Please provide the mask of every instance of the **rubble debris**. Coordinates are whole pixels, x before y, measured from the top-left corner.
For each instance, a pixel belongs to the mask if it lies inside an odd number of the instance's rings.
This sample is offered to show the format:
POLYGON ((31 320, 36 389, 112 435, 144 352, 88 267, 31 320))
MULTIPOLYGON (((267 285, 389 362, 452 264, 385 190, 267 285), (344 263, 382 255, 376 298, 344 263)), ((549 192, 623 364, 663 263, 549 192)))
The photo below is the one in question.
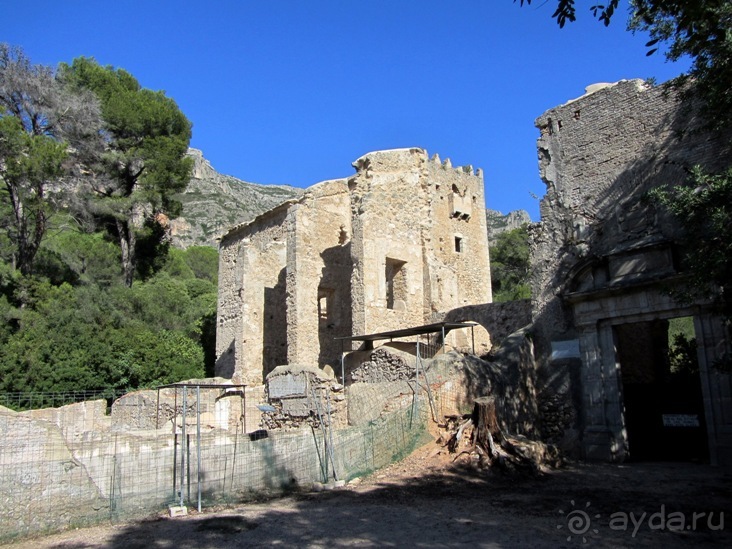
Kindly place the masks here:
POLYGON ((269 405, 266 410, 262 406, 262 428, 269 430, 280 429, 293 430, 308 426, 318 428, 322 424, 327 425, 338 424, 346 418, 344 398, 337 398, 342 396, 343 386, 328 372, 314 366, 286 365, 275 368, 267 377, 266 392, 269 405))

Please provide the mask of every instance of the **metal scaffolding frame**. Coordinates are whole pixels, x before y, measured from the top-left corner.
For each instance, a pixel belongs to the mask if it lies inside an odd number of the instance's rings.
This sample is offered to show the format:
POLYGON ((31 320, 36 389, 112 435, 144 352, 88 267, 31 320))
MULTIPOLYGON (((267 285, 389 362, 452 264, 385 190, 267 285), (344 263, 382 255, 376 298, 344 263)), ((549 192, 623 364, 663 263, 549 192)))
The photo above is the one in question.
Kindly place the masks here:
POLYGON ((173 495, 174 499, 179 497, 179 505, 184 507, 185 491, 186 484, 188 491, 187 498, 189 502, 191 496, 190 461, 186 462, 186 458, 189 454, 190 448, 189 436, 186 432, 186 425, 188 389, 195 389, 196 401, 196 417, 197 483, 197 506, 199 513, 202 507, 201 476, 201 432, 200 409, 200 389, 216 389, 222 391, 221 397, 235 389, 242 399, 242 425, 245 425, 245 391, 246 385, 240 384, 225 385, 219 384, 193 383, 174 383, 157 387, 156 420, 155 426, 159 429, 160 389, 175 389, 173 425, 174 444, 173 473, 173 495), (178 389, 182 389, 182 417, 180 439, 180 445, 178 445, 177 419, 178 411, 178 389), (177 474, 178 446, 180 446, 180 472, 179 481, 177 474))

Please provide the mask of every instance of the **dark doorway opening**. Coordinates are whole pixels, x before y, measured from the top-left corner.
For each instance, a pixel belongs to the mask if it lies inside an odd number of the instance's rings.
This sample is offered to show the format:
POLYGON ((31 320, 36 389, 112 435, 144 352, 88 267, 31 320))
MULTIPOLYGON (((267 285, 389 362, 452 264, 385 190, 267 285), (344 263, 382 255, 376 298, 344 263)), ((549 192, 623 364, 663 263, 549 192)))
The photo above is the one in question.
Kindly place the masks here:
POLYGON ((628 438, 630 460, 705 461, 709 458, 700 379, 692 316, 667 320, 663 319, 618 325, 614 327, 616 358, 620 366, 625 422, 628 438))

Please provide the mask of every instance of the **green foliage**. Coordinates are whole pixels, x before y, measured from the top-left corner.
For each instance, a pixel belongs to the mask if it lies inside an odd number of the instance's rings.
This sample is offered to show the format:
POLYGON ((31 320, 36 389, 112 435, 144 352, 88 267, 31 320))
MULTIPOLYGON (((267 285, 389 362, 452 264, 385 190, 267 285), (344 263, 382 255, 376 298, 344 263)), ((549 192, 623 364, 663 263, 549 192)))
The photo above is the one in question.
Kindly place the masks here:
POLYGON ((685 289, 676 293, 676 297, 686 302, 700 296, 717 300, 724 308, 725 313, 732 318, 732 167, 719 174, 708 174, 698 167, 693 169, 687 185, 657 188, 649 193, 651 199, 671 213, 684 230, 680 241, 683 251, 683 264, 689 279, 685 289))
POLYGON ((491 270, 491 281, 493 293, 493 300, 497 302, 530 298, 530 288, 528 280, 530 267, 528 226, 524 225, 521 227, 501 233, 497 237, 495 245, 490 248, 491 270))
MULTIPOLYGON (((568 21, 572 22, 576 21, 576 15, 575 0, 557 0, 557 7, 551 16, 556 19, 559 26, 563 28, 568 21)), ((608 26, 619 4, 619 0, 609 0, 608 4, 602 5, 593 3, 589 8, 593 15, 606 26, 608 26)), ((531 4, 531 0, 518 0, 521 6, 531 4)))
POLYGON ((61 77, 65 84, 77 90, 91 90, 100 100, 107 141, 107 150, 98 159, 99 170, 107 176, 92 183, 93 191, 89 196, 88 207, 96 217, 105 222, 105 227, 120 241, 122 266, 126 284, 131 287, 136 271, 145 279, 157 270, 156 260, 168 249, 161 237, 162 231, 157 227, 160 213, 172 218, 180 214, 181 204, 174 196, 184 190, 189 180, 193 162, 186 154, 191 136, 191 125, 173 100, 163 92, 144 89, 133 76, 124 70, 109 66, 103 67, 91 58, 79 57, 71 65, 63 64, 60 70, 61 77), (147 219, 142 227, 135 220, 144 211, 147 219))
POLYGON ((66 217, 66 222, 60 219, 61 229, 49 234, 40 251, 37 268, 38 273, 59 283, 64 281, 73 284, 97 284, 105 287, 123 282, 119 271, 119 247, 112 242, 102 232, 81 232, 74 229, 71 218, 66 217), (67 275, 62 280, 53 274, 63 272, 67 275))
POLYGON ((681 381, 692 380, 694 375, 698 375, 699 371, 697 353, 697 344, 695 336, 694 320, 693 317, 678 317, 669 320, 668 336, 670 341, 668 357, 671 377, 681 381))
MULTIPOLYGON (((186 187, 192 162, 185 157, 191 132, 190 123, 166 94, 144 89, 129 73, 82 58, 62 67, 58 76, 50 68, 32 65, 19 49, 0 44, 0 289, 0 392, 102 392, 109 394, 196 378, 212 371, 215 340, 218 254, 212 249, 171 250, 163 228, 165 218, 179 214, 180 205, 172 197, 186 187), (74 190, 61 196, 49 193, 53 187, 74 190)), ((52 404, 35 399, 33 405, 52 404)))
POLYGON ((696 338, 692 337, 690 338, 680 332, 672 337, 672 343, 669 349, 669 353, 670 371, 672 376, 682 380, 693 379, 693 376, 699 372, 697 352, 697 345, 696 338))
POLYGON ((50 182, 62 174, 62 164, 66 157, 66 145, 44 135, 35 135, 24 131, 21 120, 13 116, 4 116, 0 114, 0 180, 3 184, 0 200, 11 207, 3 209, 7 216, 4 224, 8 240, 13 243, 18 266, 24 274, 31 274, 34 259, 48 226, 48 222, 54 211, 53 204, 46 198, 46 188, 50 182))
POLYGON ((70 93, 56 77, 53 69, 40 65, 33 65, 20 49, 0 42, 0 257, 11 260, 26 275, 33 272, 35 257, 48 230, 53 216, 68 196, 63 196, 59 180, 69 183, 76 169, 84 165, 85 158, 101 147, 100 124, 98 101, 88 93, 70 93))
POLYGON ((679 333, 687 339, 695 338, 694 318, 689 316, 686 317, 678 317, 669 319, 669 328, 668 332, 669 338, 673 340, 679 333))
POLYGON ((193 272, 196 278, 204 279, 210 281, 215 288, 218 284, 218 252, 213 248, 205 246, 193 246, 186 249, 184 258, 186 263, 193 272))
POLYGON ((215 347, 216 287, 210 279, 215 273, 217 262, 216 254, 194 250, 191 255, 203 274, 199 279, 188 265, 189 252, 176 249, 160 271, 145 282, 137 282, 128 289, 119 278, 108 278, 116 265, 116 247, 104 240, 102 233, 89 234, 66 231, 53 236, 41 252, 47 255, 53 250, 56 264, 65 266, 72 282, 57 282, 45 276, 23 276, 4 262, 0 262, 0 392, 31 391, 107 391, 120 392, 201 377, 212 372, 215 347), (213 262, 205 268, 200 259, 207 255, 213 262))
POLYGON ((732 110, 732 8, 732 3, 727 0, 634 0, 630 28, 650 33, 652 40, 646 45, 650 48, 647 55, 655 53, 659 43, 666 43, 668 47, 666 57, 673 62, 688 55, 693 62, 690 72, 675 82, 674 86, 687 98, 697 97, 701 99, 702 114, 712 128, 726 129, 732 110), (690 80, 694 81, 693 87, 685 84, 690 80))

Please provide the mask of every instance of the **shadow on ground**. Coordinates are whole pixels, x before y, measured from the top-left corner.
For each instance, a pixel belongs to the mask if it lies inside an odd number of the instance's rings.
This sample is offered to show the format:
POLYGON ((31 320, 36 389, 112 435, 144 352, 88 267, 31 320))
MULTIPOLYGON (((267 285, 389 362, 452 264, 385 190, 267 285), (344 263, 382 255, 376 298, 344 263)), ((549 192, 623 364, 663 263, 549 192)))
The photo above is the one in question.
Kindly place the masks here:
POLYGON ((79 548, 102 547, 131 549, 146 547, 170 548, 295 546, 300 547, 403 547, 450 547, 467 544, 479 547, 572 547, 577 546, 608 547, 629 546, 640 547, 732 546, 732 490, 732 478, 716 468, 691 464, 648 463, 622 466, 579 464, 535 478, 486 473, 456 468, 437 474, 411 478, 407 469, 399 478, 373 478, 354 488, 346 488, 331 492, 305 493, 263 503, 248 504, 194 516, 173 519, 160 518, 108 528, 93 535, 56 539, 34 540, 33 547, 79 548))

